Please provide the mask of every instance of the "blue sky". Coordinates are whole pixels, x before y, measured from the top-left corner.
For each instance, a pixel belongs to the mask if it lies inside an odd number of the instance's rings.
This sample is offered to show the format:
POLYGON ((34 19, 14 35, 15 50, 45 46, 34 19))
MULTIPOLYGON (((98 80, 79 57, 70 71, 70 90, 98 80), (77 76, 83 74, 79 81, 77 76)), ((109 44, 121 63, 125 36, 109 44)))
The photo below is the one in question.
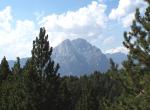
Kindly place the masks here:
POLYGON ((40 27, 45 27, 49 36, 50 44, 54 47, 66 39, 71 39, 81 38, 85 39, 102 50, 105 53, 123 52, 126 53, 126 49, 122 47, 123 36, 123 32, 130 29, 129 28, 134 17, 135 8, 139 7, 142 11, 146 7, 146 3, 141 0, 94 0, 96 1, 90 0, 54 0, 56 1, 48 0, 0 0, 0 42, 1 40, 0 47, 0 58, 5 56, 9 59, 15 59, 17 56, 22 57, 29 57, 32 46, 32 42, 38 34, 40 27))
POLYGON ((38 12, 41 13, 39 12, 44 12, 44 14, 53 14, 51 13, 60 14, 70 10, 74 11, 91 3, 91 0, 60 0, 62 1, 58 0, 53 0, 55 1, 49 0, 31 0, 33 1, 29 0, 1 0, 0 3, 1 1, 0 9, 4 9, 7 6, 11 6, 13 9, 13 14, 16 18, 23 19, 32 19, 34 20, 35 16, 34 18, 34 13, 38 12))

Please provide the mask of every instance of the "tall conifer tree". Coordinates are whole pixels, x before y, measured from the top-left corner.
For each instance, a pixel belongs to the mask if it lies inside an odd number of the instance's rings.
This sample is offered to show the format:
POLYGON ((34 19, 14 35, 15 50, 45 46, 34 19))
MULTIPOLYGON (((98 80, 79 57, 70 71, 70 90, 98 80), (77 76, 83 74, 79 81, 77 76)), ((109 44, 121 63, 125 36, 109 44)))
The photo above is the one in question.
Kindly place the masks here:
POLYGON ((29 81, 29 83, 33 83, 30 86, 30 91, 37 96, 29 97, 36 104, 34 105, 30 105, 32 106, 38 110, 47 110, 48 108, 55 109, 56 109, 58 101, 57 98, 59 90, 59 75, 57 72, 59 68, 59 65, 54 63, 54 62, 51 57, 53 48, 49 46, 48 35, 46 35, 46 31, 45 28, 40 28, 40 32, 39 35, 33 42, 32 56, 29 64, 31 71, 29 70, 27 71, 33 72, 29 76, 32 81, 29 81))
POLYGON ((8 63, 5 56, 4 57, 1 62, 0 71, 2 80, 5 80, 8 76, 10 73, 10 71, 8 63))
POLYGON ((133 87, 131 87, 137 97, 140 94, 145 94, 145 89, 144 91, 145 86, 143 86, 147 83, 143 80, 144 78, 145 72, 149 72, 150 70, 150 1, 148 0, 147 0, 148 4, 148 7, 147 7, 144 15, 142 16, 139 9, 136 9, 135 17, 135 21, 134 19, 133 22, 131 26, 131 31, 127 32, 124 33, 124 41, 123 43, 125 47, 129 50, 128 60, 124 62, 124 66, 128 73, 129 77, 128 81, 130 81, 132 86, 133 87))
POLYGON ((17 74, 21 74, 21 70, 20 59, 21 58, 17 57, 17 60, 14 65, 12 69, 12 73, 16 75, 17 74))
POLYGON ((139 9, 136 10, 135 19, 133 22, 133 24, 131 26, 131 30, 130 32, 126 32, 124 33, 124 37, 125 41, 123 43, 125 47, 129 50, 129 57, 130 63, 128 64, 132 64, 131 63, 135 66, 138 66, 146 69, 150 69, 150 5, 148 5, 148 7, 146 9, 144 16, 141 16, 139 9))
POLYGON ((49 46, 48 35, 46 35, 46 31, 45 28, 40 28, 40 30, 39 37, 36 37, 36 40, 33 41, 32 57, 33 66, 34 64, 35 66, 36 71, 39 76, 42 76, 46 77, 51 74, 55 74, 56 76, 59 67, 58 63, 55 67, 54 61, 51 58, 52 53, 53 49, 53 48, 49 46))

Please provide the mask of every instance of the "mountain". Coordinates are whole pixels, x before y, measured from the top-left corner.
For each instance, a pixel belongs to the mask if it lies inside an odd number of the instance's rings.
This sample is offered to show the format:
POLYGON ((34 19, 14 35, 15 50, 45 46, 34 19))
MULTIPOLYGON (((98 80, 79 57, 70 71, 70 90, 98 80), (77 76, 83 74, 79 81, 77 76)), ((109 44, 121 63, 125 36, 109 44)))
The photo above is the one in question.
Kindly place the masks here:
POLYGON ((109 60, 111 57, 115 63, 119 65, 119 67, 122 67, 122 62, 126 60, 127 60, 127 54, 119 52, 115 53, 109 53, 105 54, 109 60))
POLYGON ((55 48, 54 47, 53 56, 54 61, 59 63, 60 64, 60 68, 59 72, 64 75, 77 75, 88 74, 96 70, 98 71, 105 72, 108 70, 109 66, 109 62, 107 58, 100 50, 100 49, 92 45, 85 40, 80 38, 76 39, 71 41, 69 40, 68 39, 64 41, 59 45, 55 48))
MULTIPOLYGON (((84 39, 78 38, 79 39, 71 40, 73 41, 66 39, 68 40, 65 40, 60 44, 56 47, 54 48, 53 52, 52 57, 57 64, 58 62, 60 66, 59 73, 62 75, 77 75, 77 76, 85 74, 89 74, 95 71, 98 71, 105 72, 108 70, 109 66, 109 62, 106 56, 102 53, 100 49, 92 45, 84 39)), ((27 61, 27 58, 23 58, 22 60, 21 58, 21 66, 24 66, 26 61, 27 61)), ((8 61, 11 68, 13 66, 15 61, 11 60, 12 61, 8 61)))

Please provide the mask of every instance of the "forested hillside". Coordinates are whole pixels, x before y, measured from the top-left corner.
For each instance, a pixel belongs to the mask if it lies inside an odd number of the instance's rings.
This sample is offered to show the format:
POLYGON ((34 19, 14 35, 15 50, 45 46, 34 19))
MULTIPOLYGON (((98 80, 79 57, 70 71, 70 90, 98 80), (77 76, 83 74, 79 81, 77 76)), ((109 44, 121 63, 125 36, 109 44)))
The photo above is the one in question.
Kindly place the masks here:
POLYGON ((27 62, 24 67, 20 67, 20 58, 18 57, 13 67, 10 70, 6 57, 3 58, 0 65, 0 110, 150 110, 150 0, 147 0, 148 6, 143 17, 138 9, 136 10, 135 17, 130 31, 124 33, 124 39, 123 44, 129 51, 127 60, 123 64, 123 68, 118 70, 118 65, 114 63, 114 62, 111 58, 110 61, 111 68, 107 72, 103 73, 96 71, 88 75, 84 75, 79 77, 73 76, 67 76, 61 77, 58 72, 60 65, 55 63, 51 57, 53 50, 49 43, 45 28, 40 28, 40 32, 38 37, 33 41, 32 56, 27 62))

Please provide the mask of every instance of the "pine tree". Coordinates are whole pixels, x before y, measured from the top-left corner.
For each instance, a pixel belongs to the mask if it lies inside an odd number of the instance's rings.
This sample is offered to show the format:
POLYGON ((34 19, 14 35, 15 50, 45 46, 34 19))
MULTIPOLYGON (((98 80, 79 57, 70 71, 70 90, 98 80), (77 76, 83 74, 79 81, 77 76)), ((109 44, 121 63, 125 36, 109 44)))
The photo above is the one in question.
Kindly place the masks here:
POLYGON ((46 31, 45 28, 40 28, 39 38, 37 36, 35 41, 34 39, 33 43, 32 55, 31 59, 26 67, 28 67, 28 72, 30 72, 28 84, 29 85, 29 91, 31 95, 29 95, 29 100, 34 100, 28 105, 39 110, 47 110, 48 108, 55 109, 56 109, 57 105, 57 100, 59 88, 59 75, 57 72, 59 68, 59 66, 57 63, 56 66, 54 62, 51 58, 53 48, 49 46, 48 35, 46 35, 46 31), (35 104, 30 105, 33 101, 35 104), (35 96, 32 96, 33 95, 35 96))
MULTIPOLYGON (((135 21, 134 19, 133 22, 131 26, 131 31, 127 32, 124 33, 124 41, 123 43, 125 47, 129 50, 128 60, 124 62, 124 67, 126 71, 128 74, 128 82, 130 82, 131 88, 135 94, 135 96, 137 96, 145 94, 145 90, 144 90, 146 83, 144 79, 145 79, 145 72, 149 72, 150 70, 150 1, 148 0, 147 0, 148 4, 148 6, 146 9, 144 16, 141 16, 139 9, 136 9, 135 17, 135 21)), ((127 86, 129 86, 128 84, 127 86)))
POLYGON ((147 8, 144 16, 141 16, 140 13, 139 9, 136 10, 135 19, 133 22, 132 27, 131 25, 131 30, 130 32, 126 32, 124 33, 124 37, 125 41, 123 43, 125 47, 129 50, 129 55, 130 59, 134 65, 132 66, 138 66, 142 68, 147 69, 149 70, 150 68, 150 4, 147 8))
POLYGON ((118 64, 114 64, 116 63, 110 58, 110 67, 111 71, 117 71, 118 69, 118 64))
POLYGON ((61 83, 59 91, 60 97, 59 96, 59 101, 58 106, 59 104, 59 109, 57 110, 71 110, 71 100, 72 102, 71 98, 71 94, 67 86, 67 85, 66 81, 61 81, 61 83))
POLYGON ((1 66, 1 74, 0 78, 1 77, 3 81, 0 86, 0 110, 26 110, 23 108, 25 108, 24 104, 25 100, 24 85, 23 80, 19 77, 20 78, 15 77, 15 79, 13 75, 10 75, 11 71, 10 71, 8 63, 5 57, 2 59, 1 66))
POLYGON ((1 80, 6 80, 8 76, 10 73, 10 71, 8 63, 5 56, 4 57, 1 62, 0 71, 1 76, 0 74, 0 77, 3 79, 1 80))
POLYGON ((21 71, 22 69, 20 65, 20 59, 21 58, 17 57, 17 60, 14 65, 12 69, 12 73, 16 75, 21 74, 21 71))
POLYGON ((52 53, 53 49, 53 48, 49 46, 48 35, 46 35, 46 31, 45 28, 40 28, 40 30, 39 37, 36 37, 36 40, 33 41, 32 57, 33 66, 34 64, 35 66, 36 71, 39 76, 43 76, 46 77, 51 74, 51 75, 54 74, 54 76, 57 72, 59 67, 58 63, 55 67, 54 62, 51 58, 52 53))

